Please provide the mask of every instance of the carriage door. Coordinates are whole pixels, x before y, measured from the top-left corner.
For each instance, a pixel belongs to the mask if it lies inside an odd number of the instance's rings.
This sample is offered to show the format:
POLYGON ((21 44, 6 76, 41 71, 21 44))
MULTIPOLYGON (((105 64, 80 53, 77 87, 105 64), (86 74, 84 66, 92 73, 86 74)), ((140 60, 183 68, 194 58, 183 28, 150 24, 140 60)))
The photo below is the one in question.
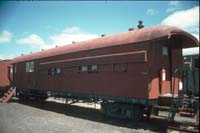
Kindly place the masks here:
POLYGON ((34 63, 35 65, 34 61, 28 61, 30 62, 26 62, 26 86, 28 86, 30 88, 34 88, 35 86, 36 80, 35 82, 34 74, 35 76, 34 70, 35 72, 34 63))
POLYGON ((166 94, 171 93, 171 77, 170 79, 171 75, 171 51, 170 47, 165 45, 161 45, 160 61, 160 81, 161 79, 160 84, 160 94, 162 95, 166 94), (162 73, 163 75, 162 71, 164 68, 165 72, 165 74, 163 78, 162 75, 163 77, 162 73))
MULTIPOLYGON (((179 82, 183 77, 182 78, 183 74, 182 76, 183 73, 180 71, 179 71, 174 74, 175 69, 181 69, 183 67, 183 63, 182 50, 181 48, 172 48, 170 53, 171 55, 171 88, 175 87, 174 88, 174 93, 177 94, 178 94, 179 82)), ((173 93, 172 91, 171 89, 171 93, 173 93)))

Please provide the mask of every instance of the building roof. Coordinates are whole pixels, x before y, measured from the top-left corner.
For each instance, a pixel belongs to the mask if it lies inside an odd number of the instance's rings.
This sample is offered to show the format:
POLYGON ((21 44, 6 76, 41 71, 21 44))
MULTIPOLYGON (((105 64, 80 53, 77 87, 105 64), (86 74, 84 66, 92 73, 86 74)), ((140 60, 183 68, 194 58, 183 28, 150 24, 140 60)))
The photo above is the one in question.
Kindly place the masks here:
POLYGON ((172 38, 173 36, 177 36, 177 35, 185 39, 185 44, 181 47, 183 48, 194 47, 199 45, 198 41, 195 37, 188 33, 182 30, 175 27, 167 26, 163 26, 159 26, 147 27, 145 28, 133 30, 126 32, 118 34, 112 35, 108 35, 94 39, 81 42, 77 42, 72 44, 62 46, 38 52, 32 53, 30 54, 17 57, 12 60, 12 63, 20 62, 42 58, 53 56, 81 51, 95 49, 112 46, 122 45, 139 42, 146 41, 163 37, 168 37, 168 39, 172 38))

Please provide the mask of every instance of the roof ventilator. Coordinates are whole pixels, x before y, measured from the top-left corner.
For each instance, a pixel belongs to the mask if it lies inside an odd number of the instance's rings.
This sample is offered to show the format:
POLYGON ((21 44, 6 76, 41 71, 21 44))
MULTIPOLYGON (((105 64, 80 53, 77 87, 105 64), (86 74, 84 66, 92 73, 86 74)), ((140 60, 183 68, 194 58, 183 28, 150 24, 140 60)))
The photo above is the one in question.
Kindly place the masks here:
POLYGON ((106 35, 107 34, 102 34, 101 37, 105 37, 106 35))
POLYGON ((144 27, 143 22, 144 21, 138 21, 138 23, 139 23, 137 27, 139 28, 137 29, 142 29, 144 27))
POLYGON ((128 31, 132 31, 136 29, 134 28, 129 28, 128 31))

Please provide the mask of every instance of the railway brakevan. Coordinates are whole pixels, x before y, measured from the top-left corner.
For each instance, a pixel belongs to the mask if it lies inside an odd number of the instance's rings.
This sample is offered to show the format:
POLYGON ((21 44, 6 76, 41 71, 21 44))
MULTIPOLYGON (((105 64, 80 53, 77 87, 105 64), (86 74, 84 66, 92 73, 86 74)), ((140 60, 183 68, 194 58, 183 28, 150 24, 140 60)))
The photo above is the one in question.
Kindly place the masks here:
POLYGON ((152 27, 132 29, 130 31, 114 35, 104 35, 96 39, 80 42, 74 42, 70 45, 62 46, 42 51, 20 56, 13 59, 11 63, 14 71, 12 81, 12 85, 17 88, 17 96, 22 97, 31 96, 35 97, 46 98, 50 95, 59 97, 81 99, 91 99, 95 101, 101 101, 102 105, 102 110, 107 114, 135 119, 142 117, 145 108, 151 108, 156 102, 159 97, 171 93, 177 94, 180 77, 178 76, 173 76, 174 70, 183 66, 182 61, 182 48, 195 47, 199 45, 198 40, 190 34, 178 28, 167 26, 154 26, 152 27))

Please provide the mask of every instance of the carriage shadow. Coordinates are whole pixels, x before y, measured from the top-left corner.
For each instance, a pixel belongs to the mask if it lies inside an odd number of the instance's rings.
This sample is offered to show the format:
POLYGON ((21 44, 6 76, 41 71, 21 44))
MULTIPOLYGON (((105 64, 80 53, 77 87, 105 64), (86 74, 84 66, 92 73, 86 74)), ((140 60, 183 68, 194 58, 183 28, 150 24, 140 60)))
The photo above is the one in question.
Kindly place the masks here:
POLYGON ((163 119, 159 119, 151 118, 150 120, 146 118, 142 119, 143 120, 137 121, 127 120, 109 117, 102 114, 99 109, 82 107, 76 105, 72 105, 61 103, 56 102, 52 101, 47 101, 43 102, 31 100, 25 100, 27 101, 17 99, 13 99, 9 102, 14 102, 28 106, 48 111, 64 114, 67 116, 83 119, 84 119, 96 122, 103 123, 119 127, 124 127, 132 129, 140 130, 140 129, 152 131, 157 132, 167 132, 167 120, 163 119))

